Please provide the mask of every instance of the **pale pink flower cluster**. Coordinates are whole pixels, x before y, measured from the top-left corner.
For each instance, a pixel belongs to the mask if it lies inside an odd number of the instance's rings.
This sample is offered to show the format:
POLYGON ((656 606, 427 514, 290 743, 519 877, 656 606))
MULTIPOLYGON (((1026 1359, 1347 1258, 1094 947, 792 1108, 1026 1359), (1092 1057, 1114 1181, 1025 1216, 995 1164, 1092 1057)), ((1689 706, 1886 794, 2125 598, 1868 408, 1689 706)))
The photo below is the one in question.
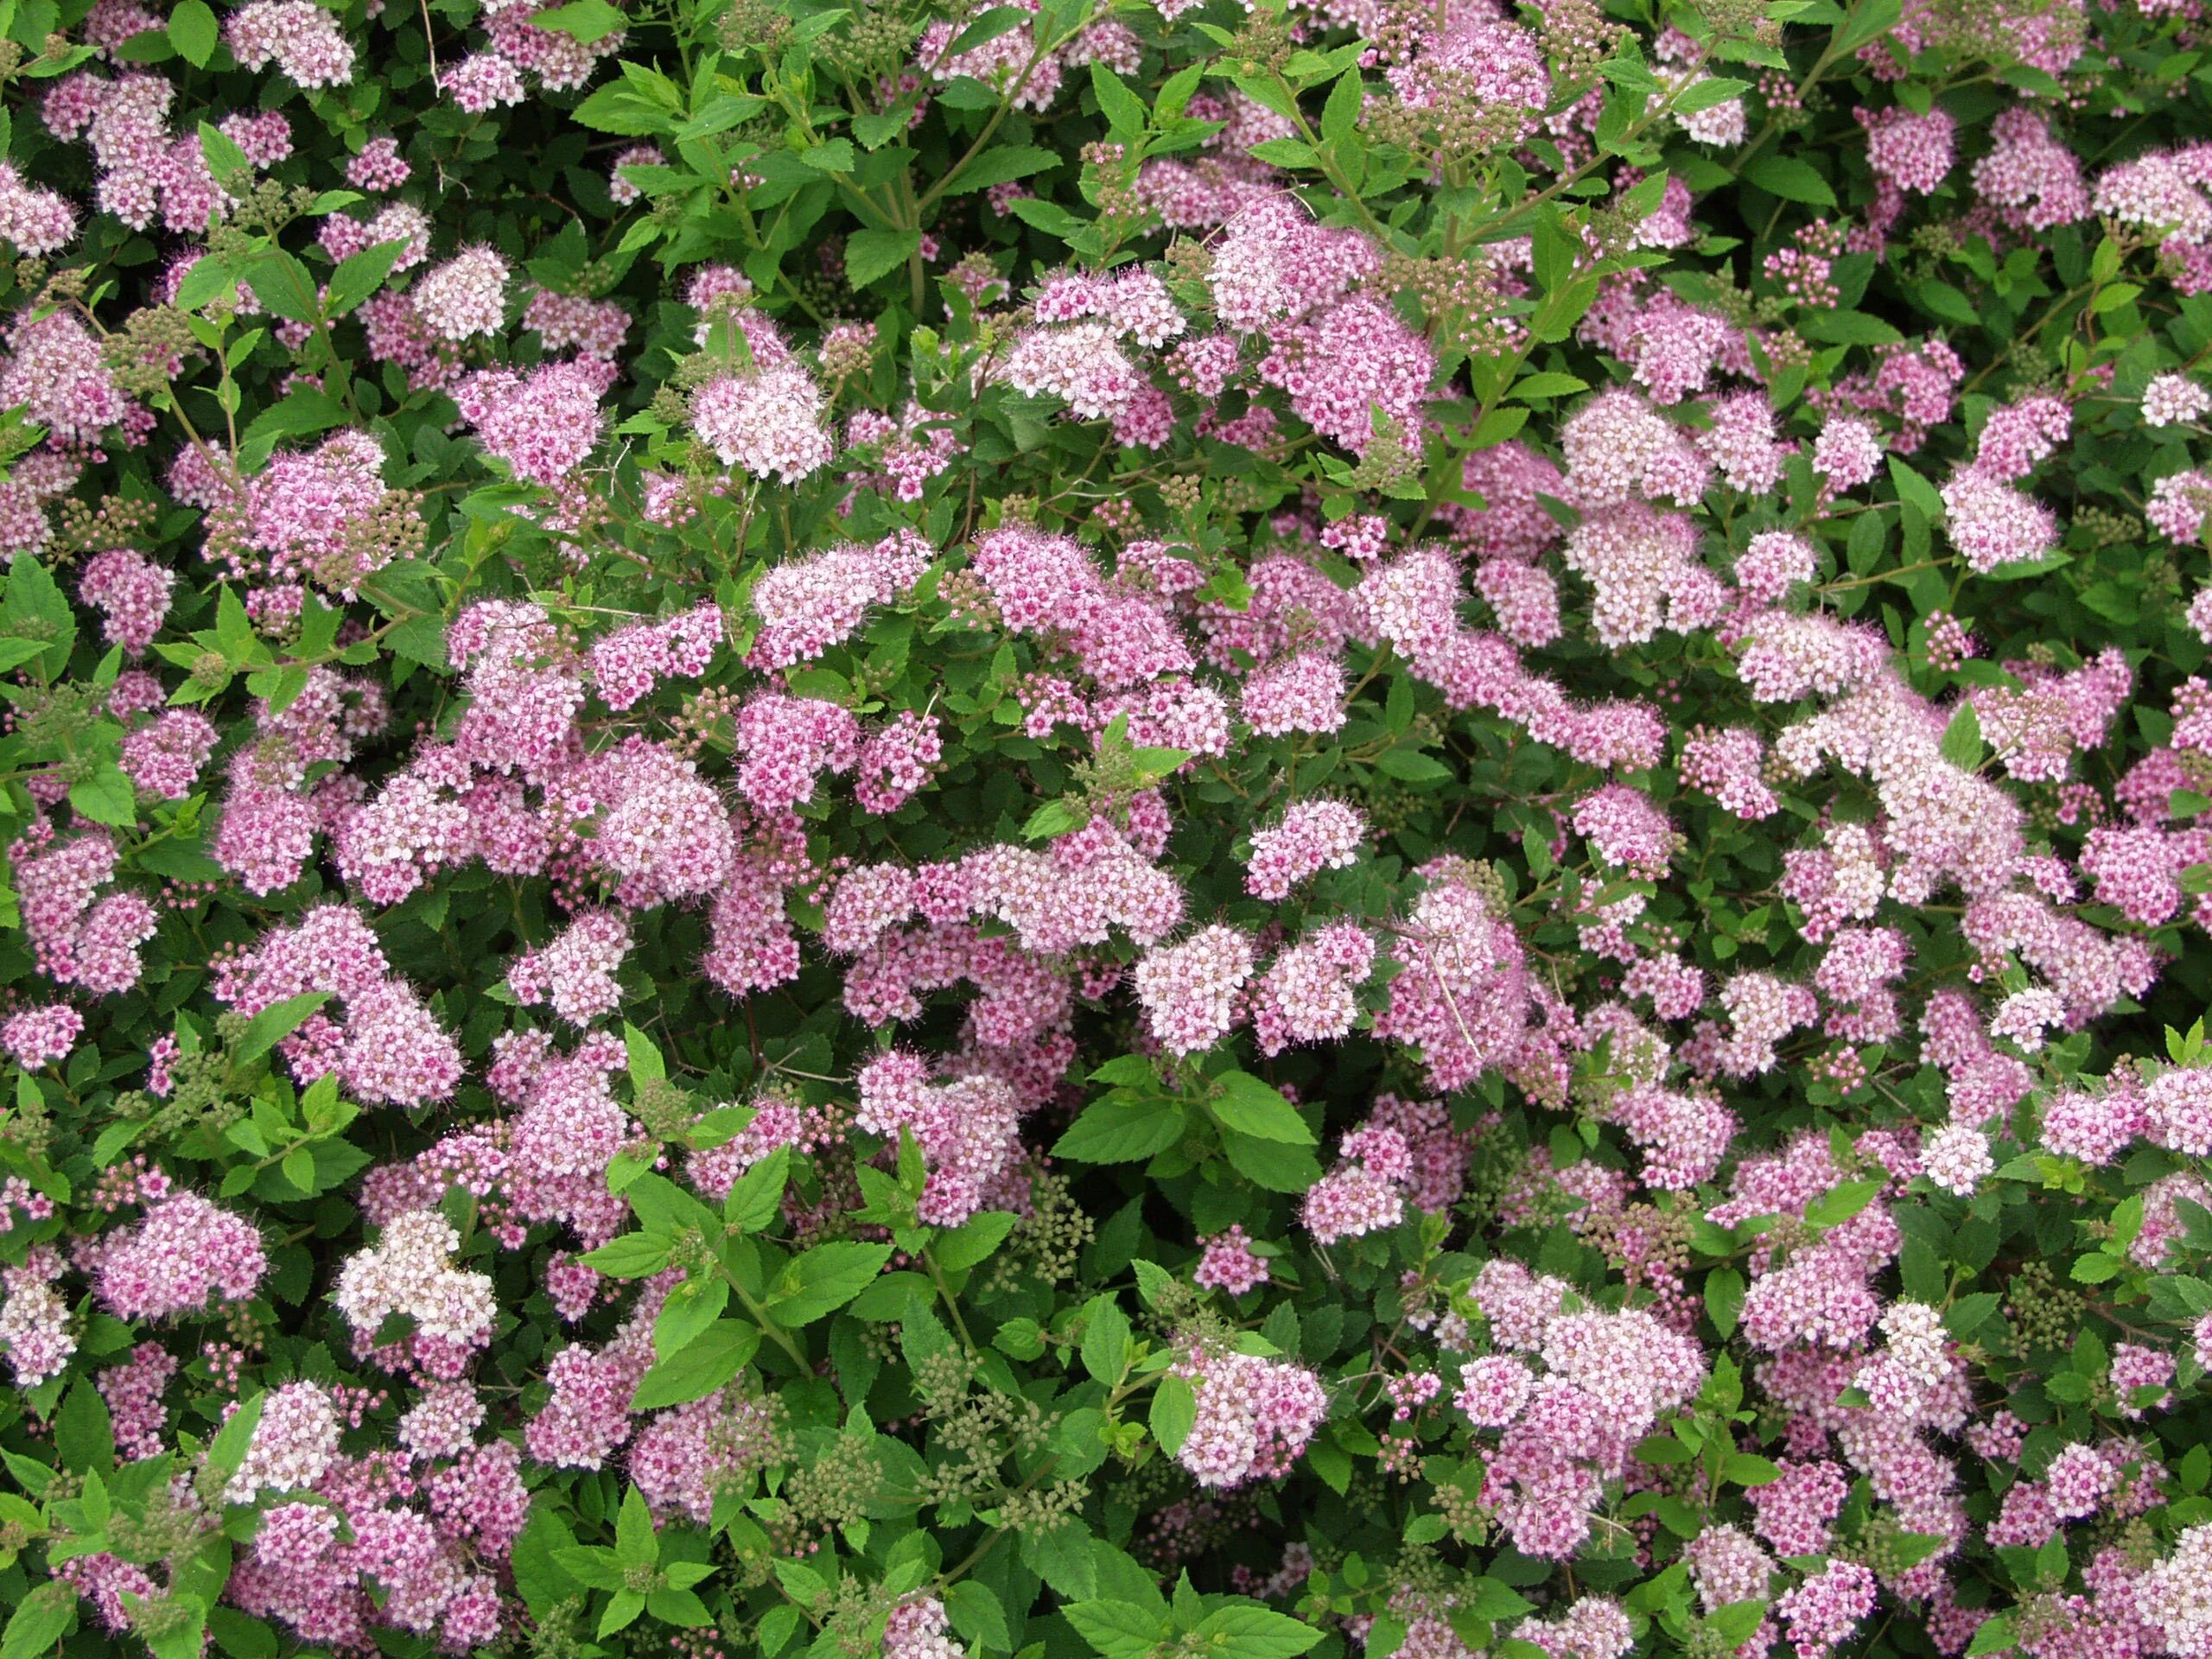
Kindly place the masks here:
POLYGON ((1337 1165, 1306 1192, 1301 1209, 1301 1221, 1318 1243, 1325 1245, 1394 1226, 1403 1217, 1408 1203, 1425 1213, 1439 1213, 1460 1198, 1469 1157, 1468 1139, 1452 1128, 1449 1114, 1440 1103, 1411 1101, 1387 1094, 1378 1096, 1370 1118, 1340 1141, 1337 1165))
POLYGON ((913 1135, 930 1172, 917 1212, 928 1225, 957 1226, 987 1205, 988 1198, 1014 1173, 1021 1156, 1017 1131, 1022 1104, 1012 1088, 1001 1079, 980 1073, 933 1082, 927 1062, 895 1050, 863 1067, 857 1079, 859 1103, 855 1126, 887 1140, 887 1155, 894 1159, 902 1132, 913 1135))
POLYGON ((1249 937, 1233 926, 1217 925, 1204 928, 1176 945, 1153 947, 1139 958, 1132 978, 1152 1036, 1173 1054, 1185 1055, 1210 1047, 1230 1032, 1238 1016, 1237 994, 1255 971, 1255 958, 1249 937))
POLYGON ((0 161, 0 238, 12 244, 19 256, 41 258, 59 251, 75 238, 78 215, 67 199, 56 192, 29 186, 12 165, 0 161))
POLYGON ((1245 883, 1247 891, 1257 898, 1274 901, 1287 897, 1294 887, 1325 868, 1344 868, 1354 862, 1367 839, 1367 823, 1360 811, 1341 801, 1321 799, 1293 804, 1278 823, 1254 832, 1245 883))
POLYGON ((901 531, 868 547, 850 544, 783 562, 765 571, 753 584, 751 601, 762 625, 746 660, 753 666, 772 671, 815 658, 858 632, 871 608, 893 603, 912 588, 930 566, 933 550, 917 532, 901 531))
POLYGON ((410 291, 415 311, 434 337, 450 343, 461 345, 474 338, 498 335, 505 326, 507 263, 489 246, 479 245, 465 249, 422 276, 410 291))
POLYGON ((1177 1363, 1173 1371, 1189 1380, 1196 1397, 1196 1418, 1175 1459, 1203 1487, 1211 1490, 1231 1488, 1284 1475, 1303 1451, 1328 1409, 1325 1393, 1315 1374, 1301 1366, 1240 1353, 1189 1351, 1177 1363))
POLYGON ((45 1004, 16 1011, 0 1024, 0 1046, 15 1062, 27 1070, 37 1070, 59 1062, 69 1055, 85 1026, 81 1014, 67 1004, 45 1004))
POLYGON ((630 929, 624 916, 607 910, 578 914, 547 946, 521 954, 509 967, 506 983, 524 1006, 548 1005, 559 1018, 581 1029, 619 1007, 622 995, 616 977, 631 946, 630 929))
POLYGON ((456 1376, 472 1351, 489 1341, 496 1313, 492 1279, 486 1274, 454 1268, 451 1260, 461 1237, 450 1222, 435 1211, 414 1211, 385 1219, 378 1243, 347 1258, 331 1292, 332 1300, 352 1326, 357 1351, 365 1355, 378 1348, 378 1335, 387 1320, 404 1315, 413 1325, 405 1346, 409 1360, 436 1376, 456 1376))
POLYGON ((1202 1288, 1222 1289, 1232 1296, 1242 1295, 1270 1280, 1268 1257, 1257 1254, 1241 1224, 1233 1224, 1224 1232, 1200 1241, 1202 1255, 1193 1272, 1193 1282, 1202 1288))
POLYGON ((304 1084, 334 1071, 349 1094, 365 1103, 412 1107, 448 1096, 463 1070, 458 1048, 411 988, 392 974, 375 935, 356 910, 342 904, 327 903, 309 910, 294 928, 270 931, 251 953, 221 965, 213 988, 218 997, 247 1017, 292 997, 319 992, 333 1000, 324 1009, 311 1014, 278 1046, 295 1077, 304 1084))
POLYGON ((1456 1403, 1483 1427, 1503 1430, 1496 1445, 1484 1446, 1484 1499, 1522 1553, 1551 1560, 1568 1557, 1586 1540, 1605 1483, 1625 1469, 1630 1451, 1666 1411, 1694 1396, 1703 1382, 1706 1361, 1696 1342, 1669 1328, 1647 1311, 1566 1313, 1564 1281, 1536 1277, 1515 1262, 1498 1258, 1484 1264, 1471 1291, 1496 1348, 1542 1360, 1543 1372, 1505 1353, 1463 1367, 1456 1403))
POLYGON ((149 1202, 142 1222, 123 1232, 91 1242, 79 1251, 78 1265, 92 1275, 100 1301, 119 1319, 151 1319, 205 1309, 211 1296, 234 1302, 250 1300, 269 1268, 262 1238, 251 1223, 192 1192, 176 1191, 149 1202))
POLYGON ((1361 1012, 1358 991, 1371 977, 1378 950, 1374 937, 1357 922, 1327 923, 1295 944, 1285 947, 1252 985, 1249 994, 1255 1039, 1263 1054, 1275 1055, 1294 1043, 1330 1042, 1342 1039, 1354 1028, 1361 1012))
POLYGON ((272 62, 298 86, 308 89, 346 85, 353 79, 355 58, 353 47, 345 37, 337 15, 309 0, 250 0, 229 18, 225 29, 227 43, 243 67, 259 70, 272 62))
POLYGON ((2145 387, 2140 403, 2145 424, 2157 429, 2193 422, 2212 407, 2212 393, 2186 374, 2169 373, 2154 377, 2145 387))
POLYGON ((463 418, 476 429, 486 452, 504 461, 516 479, 549 487, 558 485, 585 461, 600 437, 603 422, 598 405, 607 379, 586 359, 543 365, 525 377, 504 369, 480 371, 463 378, 454 393, 463 418))

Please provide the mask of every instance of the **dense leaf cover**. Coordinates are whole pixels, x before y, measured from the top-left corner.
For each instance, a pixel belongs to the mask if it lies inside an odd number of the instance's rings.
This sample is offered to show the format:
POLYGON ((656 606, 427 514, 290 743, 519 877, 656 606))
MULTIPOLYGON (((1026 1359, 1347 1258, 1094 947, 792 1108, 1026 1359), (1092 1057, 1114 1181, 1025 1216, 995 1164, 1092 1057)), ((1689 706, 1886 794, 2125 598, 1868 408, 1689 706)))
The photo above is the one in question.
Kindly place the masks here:
POLYGON ((2198 1016, 2212 995, 2212 59, 2198 0, 0 0, 0 1658, 474 1653, 740 1659, 1599 1659, 1853 1655, 2212 1659, 2212 1064, 2198 1016))

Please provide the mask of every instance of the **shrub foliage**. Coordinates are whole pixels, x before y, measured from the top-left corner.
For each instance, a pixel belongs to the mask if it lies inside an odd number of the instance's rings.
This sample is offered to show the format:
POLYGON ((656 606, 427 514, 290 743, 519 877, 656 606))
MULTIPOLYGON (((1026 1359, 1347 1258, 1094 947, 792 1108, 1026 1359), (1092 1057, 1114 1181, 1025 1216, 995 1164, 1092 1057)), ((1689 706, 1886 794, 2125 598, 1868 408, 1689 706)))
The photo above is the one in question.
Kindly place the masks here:
POLYGON ((2212 1656, 2212 1066, 2197 1014, 2212 992, 2212 597, 2197 585, 2212 496, 2212 77, 2196 0, 925 0, 0 1, 0 1654, 665 1656, 695 1659, 1574 1659, 2212 1656))

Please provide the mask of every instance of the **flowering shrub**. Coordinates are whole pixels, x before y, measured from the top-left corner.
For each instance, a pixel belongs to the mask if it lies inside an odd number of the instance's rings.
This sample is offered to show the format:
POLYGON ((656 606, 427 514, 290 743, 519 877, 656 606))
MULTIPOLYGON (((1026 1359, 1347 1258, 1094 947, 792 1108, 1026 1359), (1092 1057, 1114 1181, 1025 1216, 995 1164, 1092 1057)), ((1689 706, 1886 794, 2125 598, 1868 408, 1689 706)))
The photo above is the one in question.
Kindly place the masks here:
POLYGON ((1219 0, 351 2, 0 0, 0 1653, 954 1659, 2212 1659, 2212 94, 2196 0, 1219 0))

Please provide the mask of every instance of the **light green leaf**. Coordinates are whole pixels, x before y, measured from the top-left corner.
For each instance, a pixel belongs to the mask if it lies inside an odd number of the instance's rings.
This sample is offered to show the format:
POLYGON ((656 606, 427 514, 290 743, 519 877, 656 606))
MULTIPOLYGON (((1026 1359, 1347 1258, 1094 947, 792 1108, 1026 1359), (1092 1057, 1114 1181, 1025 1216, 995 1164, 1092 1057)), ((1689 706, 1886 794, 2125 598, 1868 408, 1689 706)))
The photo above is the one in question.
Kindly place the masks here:
POLYGON ((216 16, 204 0, 180 0, 170 14, 167 27, 167 35, 180 54, 196 67, 204 67, 209 60, 219 41, 219 30, 216 16))
POLYGON ((845 272, 848 283, 857 291, 905 264, 920 246, 920 232, 910 230, 860 230, 848 238, 845 251, 845 272))
POLYGON ((1230 1071, 1216 1080, 1217 1093, 1208 1103, 1220 1122, 1243 1135, 1293 1145, 1315 1145, 1315 1135, 1281 1093, 1262 1079, 1241 1071, 1230 1071))
POLYGON ((330 1000, 327 993, 309 991, 271 1005, 253 1016, 232 1052, 234 1060, 242 1065, 261 1058, 330 1000))
POLYGON ((796 1329, 829 1314, 852 1300, 874 1280, 893 1252, 892 1245, 841 1241, 815 1247, 796 1259, 789 1269, 797 1284, 770 1304, 766 1311, 779 1325, 796 1329))

